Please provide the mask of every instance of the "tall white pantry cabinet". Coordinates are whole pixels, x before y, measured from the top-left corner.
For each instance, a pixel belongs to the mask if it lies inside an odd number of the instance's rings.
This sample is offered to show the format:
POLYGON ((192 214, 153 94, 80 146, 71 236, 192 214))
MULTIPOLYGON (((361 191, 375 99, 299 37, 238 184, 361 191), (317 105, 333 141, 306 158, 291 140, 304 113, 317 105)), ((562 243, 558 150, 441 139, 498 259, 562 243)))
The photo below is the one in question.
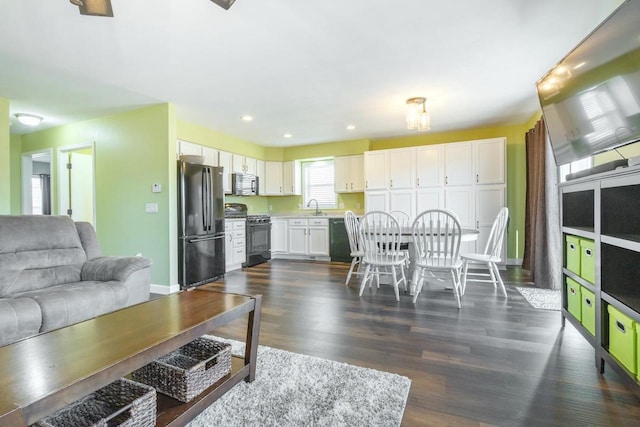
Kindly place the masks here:
POLYGON ((483 250, 494 220, 499 210, 507 204, 506 195, 506 137, 413 147, 364 152, 365 200, 365 212, 377 210, 388 211, 400 210, 406 212, 412 217, 428 209, 449 209, 457 214, 463 228, 472 228, 481 230, 477 242, 465 242, 461 251, 479 251, 483 250))

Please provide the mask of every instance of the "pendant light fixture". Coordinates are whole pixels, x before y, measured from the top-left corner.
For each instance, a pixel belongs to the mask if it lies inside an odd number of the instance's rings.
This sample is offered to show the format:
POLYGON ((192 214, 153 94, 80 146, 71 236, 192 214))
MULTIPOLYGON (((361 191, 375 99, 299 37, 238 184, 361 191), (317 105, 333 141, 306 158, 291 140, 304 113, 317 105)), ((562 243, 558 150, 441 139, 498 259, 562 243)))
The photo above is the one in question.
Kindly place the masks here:
POLYGON ((419 131, 426 131, 430 130, 430 116, 426 109, 426 103, 427 99, 423 97, 415 97, 413 98, 409 98, 406 102, 408 106, 408 110, 406 120, 408 130, 409 129, 416 129, 419 131))

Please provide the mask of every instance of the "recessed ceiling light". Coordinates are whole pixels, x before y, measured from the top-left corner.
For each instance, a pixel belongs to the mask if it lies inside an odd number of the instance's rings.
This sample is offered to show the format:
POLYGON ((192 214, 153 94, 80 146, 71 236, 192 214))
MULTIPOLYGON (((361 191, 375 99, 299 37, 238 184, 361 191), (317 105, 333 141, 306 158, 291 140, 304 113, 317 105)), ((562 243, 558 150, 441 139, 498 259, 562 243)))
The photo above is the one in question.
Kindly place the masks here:
POLYGON ((353 130, 355 129, 355 125, 347 125, 346 129, 349 130, 353 130))
POLYGON ((292 136, 292 134, 288 133, 286 133, 282 136, 285 138, 291 138, 292 136))
POLYGON ((40 116, 34 115, 35 114, 20 113, 16 113, 15 116, 20 123, 29 126, 38 126, 41 122, 44 119, 40 116))
POLYGON ((241 120, 246 122, 250 122, 253 121, 253 117, 249 115, 243 115, 242 117, 241 115, 241 120))

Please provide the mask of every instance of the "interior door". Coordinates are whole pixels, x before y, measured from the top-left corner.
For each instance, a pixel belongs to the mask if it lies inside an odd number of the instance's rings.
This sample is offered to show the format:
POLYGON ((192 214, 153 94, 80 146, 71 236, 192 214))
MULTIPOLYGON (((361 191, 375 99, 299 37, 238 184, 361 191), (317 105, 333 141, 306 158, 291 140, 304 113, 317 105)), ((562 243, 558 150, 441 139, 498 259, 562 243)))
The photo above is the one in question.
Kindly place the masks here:
POLYGON ((59 200, 58 211, 60 215, 68 215, 75 221, 85 221, 95 225, 95 192, 94 171, 93 150, 91 146, 86 148, 62 149, 58 151, 58 194, 59 200))

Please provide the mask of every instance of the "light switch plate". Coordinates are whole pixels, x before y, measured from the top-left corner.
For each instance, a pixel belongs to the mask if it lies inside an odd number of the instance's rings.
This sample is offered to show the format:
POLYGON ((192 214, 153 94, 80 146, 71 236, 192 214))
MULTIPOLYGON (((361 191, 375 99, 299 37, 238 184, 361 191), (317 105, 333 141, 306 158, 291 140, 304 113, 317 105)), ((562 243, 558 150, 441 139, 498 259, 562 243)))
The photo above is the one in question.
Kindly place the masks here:
POLYGON ((158 213, 158 203, 146 203, 146 212, 149 213, 158 213))

